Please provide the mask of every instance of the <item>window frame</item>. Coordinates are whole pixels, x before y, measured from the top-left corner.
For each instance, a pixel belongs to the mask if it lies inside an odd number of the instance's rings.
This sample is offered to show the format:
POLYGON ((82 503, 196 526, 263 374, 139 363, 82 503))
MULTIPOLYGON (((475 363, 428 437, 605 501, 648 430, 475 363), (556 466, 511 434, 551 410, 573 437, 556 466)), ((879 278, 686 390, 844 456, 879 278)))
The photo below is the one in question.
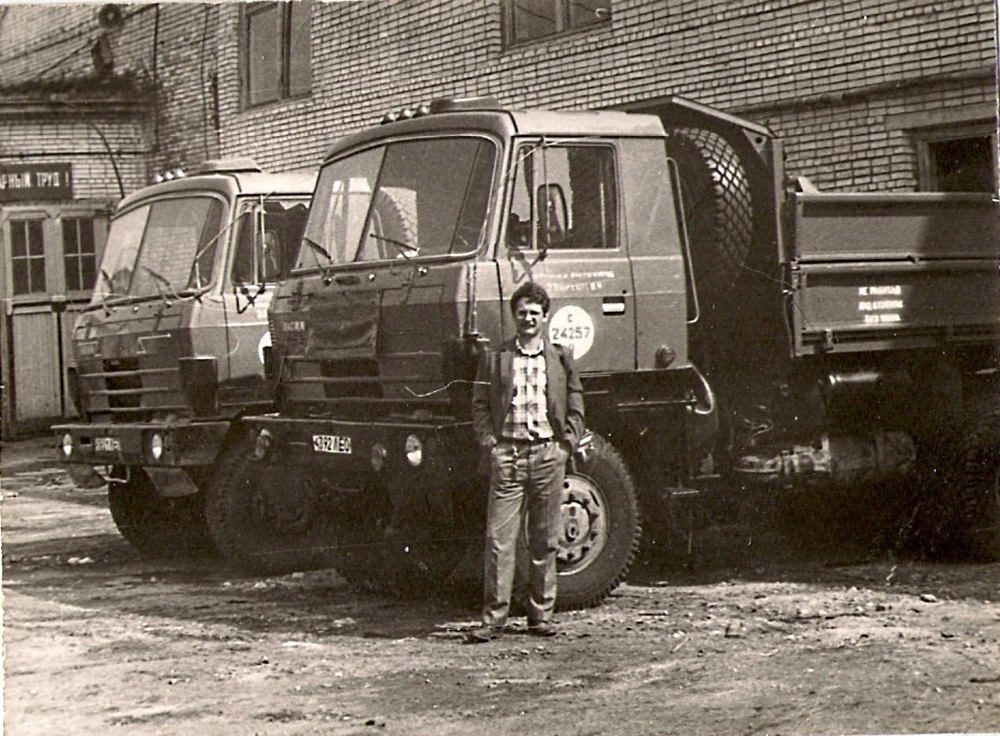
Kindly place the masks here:
POLYGON ((988 139, 992 159, 990 163, 990 174, 992 189, 982 190, 986 193, 996 193, 1000 184, 998 177, 1000 166, 997 149, 998 140, 997 129, 992 122, 982 122, 922 129, 912 131, 911 135, 916 149, 918 187, 920 191, 929 192, 955 191, 941 189, 940 173, 935 163, 934 144, 945 142, 984 138, 988 139))
POLYGON ((25 213, 24 215, 11 217, 6 223, 10 244, 9 262, 10 266, 10 294, 15 299, 29 299, 47 296, 50 292, 50 264, 45 232, 48 218, 44 213, 40 215, 25 213), (25 228, 27 252, 23 255, 17 255, 14 251, 14 225, 21 225, 25 228), (27 266, 28 291, 18 291, 17 274, 17 262, 25 262, 27 266), (41 283, 41 289, 32 288, 33 277, 31 271, 32 261, 41 261, 42 266, 41 283), (31 254, 30 227, 31 223, 37 223, 40 249, 39 253, 31 254))
POLYGON ((63 284, 67 293, 88 294, 93 291, 99 267, 100 249, 98 245, 98 218, 96 214, 74 213, 60 216, 61 239, 60 244, 63 274, 63 284), (86 222, 90 225, 91 250, 88 254, 80 250, 81 243, 79 226, 77 226, 76 235, 74 242, 78 250, 70 254, 67 249, 67 222, 79 223, 86 222), (92 262, 92 276, 89 283, 83 283, 82 278, 84 274, 83 261, 85 256, 89 256, 92 262), (81 284, 78 288, 72 288, 70 283, 71 263, 73 264, 73 272, 78 273, 81 278, 81 284))
MULTIPOLYGON (((511 243, 510 218, 515 211, 515 201, 524 163, 536 155, 544 155, 544 149, 555 148, 587 148, 607 151, 610 157, 611 187, 608 213, 613 213, 614 221, 610 224, 611 245, 580 247, 572 244, 571 240, 565 243, 544 248, 549 254, 569 252, 620 252, 623 246, 624 206, 620 182, 620 151, 612 142, 596 140, 589 141, 567 140, 526 137, 518 139, 512 148, 513 154, 517 162, 515 172, 511 175, 505 210, 503 232, 501 238, 501 245, 508 249, 514 248, 527 252, 540 252, 536 238, 529 236, 528 242, 519 245, 511 243), (529 147, 535 151, 529 155, 522 153, 529 147)), ((530 210, 529 233, 535 226, 537 215, 533 191, 528 193, 530 210)), ((533 180, 532 189, 536 190, 540 183, 533 180)), ((571 213, 567 222, 573 219, 571 213)), ((533 169, 538 165, 533 163, 533 169)))
POLYGON ((575 0, 539 0, 549 3, 556 27, 554 31, 524 38, 518 38, 517 7, 518 0, 502 0, 503 39, 506 48, 514 48, 578 33, 592 32, 609 28, 613 17, 612 0, 605 0, 604 17, 589 23, 574 23, 572 10, 575 0))
POLYGON ((257 109, 272 105, 309 97, 313 88, 311 51, 312 45, 312 0, 283 1, 258 0, 244 4, 241 9, 240 46, 242 105, 244 109, 257 109), (264 63, 277 65, 277 89, 273 95, 261 100, 255 100, 255 87, 253 78, 255 63, 251 56, 253 50, 251 34, 254 20, 269 11, 278 13, 279 38, 276 58, 272 60, 265 59, 264 63), (305 31, 301 38, 294 32, 293 23, 297 18, 296 14, 304 11, 306 15, 305 31), (296 62, 302 62, 303 69, 302 80, 292 79, 296 72, 296 62), (295 82, 301 82, 301 89, 295 82))

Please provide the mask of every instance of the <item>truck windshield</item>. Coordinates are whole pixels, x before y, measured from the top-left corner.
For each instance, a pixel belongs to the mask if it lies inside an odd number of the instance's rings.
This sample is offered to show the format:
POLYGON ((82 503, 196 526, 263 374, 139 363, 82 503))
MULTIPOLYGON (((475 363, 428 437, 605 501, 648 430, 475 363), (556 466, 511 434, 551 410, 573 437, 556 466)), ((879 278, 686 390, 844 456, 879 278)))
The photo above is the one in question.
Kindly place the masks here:
POLYGON ((483 237, 498 151, 494 142, 483 138, 468 136, 392 142, 333 161, 322 169, 310 210, 305 236, 308 247, 300 250, 297 268, 322 268, 328 265, 364 261, 405 259, 476 251, 483 237))
POLYGON ((153 202, 131 210, 113 220, 110 227, 94 296, 96 302, 112 296, 157 296, 178 294, 183 291, 202 288, 210 284, 214 275, 218 241, 225 235, 221 231, 225 206, 219 199, 201 196, 171 199, 153 202))

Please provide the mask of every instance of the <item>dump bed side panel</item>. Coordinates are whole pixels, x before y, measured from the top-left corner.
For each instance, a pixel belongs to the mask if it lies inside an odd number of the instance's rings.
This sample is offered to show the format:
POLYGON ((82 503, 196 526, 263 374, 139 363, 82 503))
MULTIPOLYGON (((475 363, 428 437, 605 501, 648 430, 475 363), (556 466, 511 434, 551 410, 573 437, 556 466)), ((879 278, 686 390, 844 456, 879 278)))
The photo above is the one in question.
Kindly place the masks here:
POLYGON ((823 352, 848 352, 926 347, 947 343, 980 343, 1000 340, 1000 210, 989 195, 906 194, 796 194, 794 202, 793 260, 789 263, 791 283, 789 319, 793 329, 793 348, 797 356, 823 352))

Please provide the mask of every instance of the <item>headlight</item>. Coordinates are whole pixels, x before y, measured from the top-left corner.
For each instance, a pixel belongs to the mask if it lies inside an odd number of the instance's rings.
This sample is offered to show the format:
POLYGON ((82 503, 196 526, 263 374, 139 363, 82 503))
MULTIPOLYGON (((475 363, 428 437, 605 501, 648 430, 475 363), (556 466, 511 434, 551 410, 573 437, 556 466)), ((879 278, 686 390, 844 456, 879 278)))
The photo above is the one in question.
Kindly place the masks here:
POLYGON ((373 469, 377 472, 381 471, 387 454, 386 448, 381 443, 377 443, 372 446, 370 459, 373 469))
POLYGON ((255 460, 262 461, 266 459, 270 452, 273 444, 273 435, 266 429, 262 429, 254 439, 253 452, 253 456, 255 460))
POLYGON ((423 462, 423 449, 421 440, 415 435, 410 434, 406 439, 405 444, 405 452, 407 460, 413 467, 417 467, 423 462))
POLYGON ((61 448, 64 455, 67 458, 71 457, 74 450, 73 443, 73 436, 69 433, 65 433, 61 439, 61 448))
POLYGON ((164 447, 165 445, 163 436, 159 433, 154 433, 150 440, 150 453, 153 460, 158 461, 162 458, 164 451, 164 447))

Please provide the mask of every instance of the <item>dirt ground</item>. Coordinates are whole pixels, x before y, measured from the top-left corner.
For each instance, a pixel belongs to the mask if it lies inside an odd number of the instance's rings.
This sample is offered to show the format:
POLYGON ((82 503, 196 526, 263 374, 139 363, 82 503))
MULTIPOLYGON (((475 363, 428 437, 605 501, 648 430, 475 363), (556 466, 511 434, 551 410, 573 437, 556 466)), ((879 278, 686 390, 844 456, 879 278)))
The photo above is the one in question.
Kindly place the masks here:
POLYGON ((441 601, 407 601, 354 592, 329 570, 258 579, 239 576, 218 560, 170 561, 142 559, 116 534, 102 489, 78 490, 48 461, 49 441, 6 443, 0 451, 5 669, 5 728, 10 736, 66 734, 387 734, 412 735, 757 734, 986 733, 1000 730, 1000 565, 936 564, 859 551, 818 554, 740 542, 737 549, 713 549, 708 541, 694 568, 646 558, 610 600, 596 609, 560 614, 561 634, 547 641, 529 637, 520 625, 496 643, 464 645, 462 633, 476 624, 475 608, 441 601))

